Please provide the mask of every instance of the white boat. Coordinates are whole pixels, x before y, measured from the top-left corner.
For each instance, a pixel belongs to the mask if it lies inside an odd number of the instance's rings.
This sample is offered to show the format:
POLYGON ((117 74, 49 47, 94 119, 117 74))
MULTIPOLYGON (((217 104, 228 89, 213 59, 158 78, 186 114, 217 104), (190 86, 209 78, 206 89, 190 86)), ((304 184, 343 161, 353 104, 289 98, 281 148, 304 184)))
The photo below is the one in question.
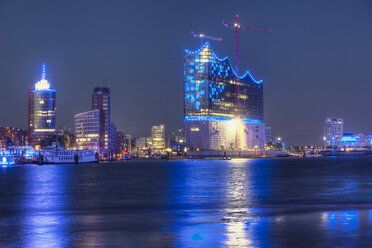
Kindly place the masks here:
POLYGON ((98 161, 95 150, 68 150, 64 148, 56 146, 56 147, 45 148, 37 152, 36 158, 35 162, 42 164, 68 164, 89 163, 93 163, 98 161))
POLYGON ((10 153, 9 151, 1 150, 0 153, 0 166, 2 167, 6 167, 10 166, 15 165, 14 158, 10 153))

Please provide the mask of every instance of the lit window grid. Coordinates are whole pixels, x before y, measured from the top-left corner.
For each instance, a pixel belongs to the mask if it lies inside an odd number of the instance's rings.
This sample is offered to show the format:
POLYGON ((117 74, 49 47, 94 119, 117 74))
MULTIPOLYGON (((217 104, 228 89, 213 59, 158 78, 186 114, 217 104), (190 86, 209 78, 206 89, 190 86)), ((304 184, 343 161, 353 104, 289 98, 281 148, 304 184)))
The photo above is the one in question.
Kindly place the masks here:
POLYGON ((236 98, 236 84, 240 83, 240 92, 239 96, 240 106, 240 115, 244 118, 263 120, 263 85, 253 81, 249 76, 241 79, 237 78, 234 73, 228 60, 221 61, 215 58, 208 45, 203 50, 195 54, 186 54, 184 68, 184 107, 185 115, 207 115, 233 117, 237 115, 236 98))

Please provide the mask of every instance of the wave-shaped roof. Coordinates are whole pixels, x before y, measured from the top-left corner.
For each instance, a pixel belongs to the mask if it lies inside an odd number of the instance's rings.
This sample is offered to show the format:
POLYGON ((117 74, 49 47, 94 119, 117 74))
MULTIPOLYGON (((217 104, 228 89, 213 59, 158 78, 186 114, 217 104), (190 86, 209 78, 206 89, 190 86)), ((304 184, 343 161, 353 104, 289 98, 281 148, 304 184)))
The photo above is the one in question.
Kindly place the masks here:
POLYGON ((262 80, 255 80, 251 74, 248 70, 242 75, 240 76, 235 72, 229 59, 227 56, 225 58, 221 59, 217 56, 211 47, 210 43, 209 42, 205 42, 198 50, 194 51, 192 51, 185 49, 185 51, 187 54, 191 54, 191 55, 200 53, 203 50, 208 46, 211 51, 213 56, 218 60, 225 63, 226 59, 229 64, 234 75, 240 79, 244 79, 244 78, 248 77, 254 82, 257 84, 260 84, 264 81, 262 80))

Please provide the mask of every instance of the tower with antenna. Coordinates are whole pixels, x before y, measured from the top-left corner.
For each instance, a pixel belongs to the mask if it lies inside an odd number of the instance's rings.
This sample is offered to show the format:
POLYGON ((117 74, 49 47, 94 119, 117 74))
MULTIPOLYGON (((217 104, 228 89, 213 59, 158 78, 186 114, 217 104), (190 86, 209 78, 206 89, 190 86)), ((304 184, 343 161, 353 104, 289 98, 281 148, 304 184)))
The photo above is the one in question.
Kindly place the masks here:
POLYGON ((45 138, 49 135, 55 134, 56 128, 56 91, 52 89, 50 83, 46 78, 46 66, 44 62, 41 71, 41 80, 35 83, 34 88, 29 89, 28 100, 28 137, 29 143, 32 143, 34 145, 40 145, 45 138))

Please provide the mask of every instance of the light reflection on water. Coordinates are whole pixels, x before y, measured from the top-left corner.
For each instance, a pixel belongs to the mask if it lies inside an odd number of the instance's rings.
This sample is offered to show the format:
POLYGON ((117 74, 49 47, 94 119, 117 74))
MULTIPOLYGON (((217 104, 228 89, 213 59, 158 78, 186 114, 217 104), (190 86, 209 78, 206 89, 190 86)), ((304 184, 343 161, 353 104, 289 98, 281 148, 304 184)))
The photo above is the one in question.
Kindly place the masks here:
POLYGON ((251 184, 249 170, 249 161, 245 160, 231 160, 227 166, 228 174, 226 185, 226 194, 225 198, 227 202, 227 208, 224 209, 224 215, 223 219, 226 227, 226 239, 224 243, 227 247, 252 247, 251 233, 247 231, 248 227, 254 225, 256 221, 255 218, 251 217, 249 209, 243 207, 249 205, 251 198, 250 189, 251 191, 251 184))
POLYGON ((69 201, 68 195, 65 191, 67 186, 66 183, 66 171, 60 168, 57 167, 46 170, 35 170, 29 173, 24 189, 24 194, 25 196, 23 205, 25 209, 25 213, 21 218, 21 223, 22 231, 25 241, 26 247, 36 247, 40 248, 49 247, 66 247, 70 240, 66 239, 68 230, 69 220, 63 212, 66 208, 69 201))
POLYGON ((290 159, 277 160, 185 161, 134 161, 123 164, 51 166, 28 166, 9 168, 0 171, 0 246, 10 247, 195 247, 369 247, 372 242, 372 185, 371 157, 359 158, 331 158, 294 160, 290 159))

